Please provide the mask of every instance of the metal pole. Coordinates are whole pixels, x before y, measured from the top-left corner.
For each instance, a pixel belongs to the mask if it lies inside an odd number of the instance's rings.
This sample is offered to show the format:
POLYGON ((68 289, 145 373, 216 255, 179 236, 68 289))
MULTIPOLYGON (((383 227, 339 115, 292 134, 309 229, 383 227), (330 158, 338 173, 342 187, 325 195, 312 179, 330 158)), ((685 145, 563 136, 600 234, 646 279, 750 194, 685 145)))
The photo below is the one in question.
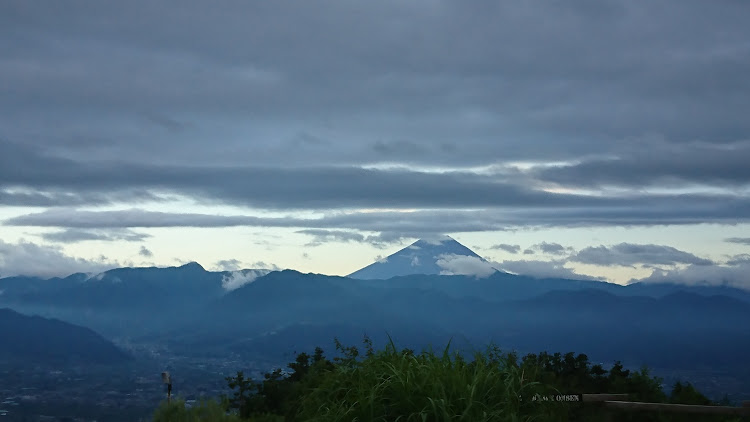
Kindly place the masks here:
POLYGON ((168 403, 169 405, 171 402, 171 395, 172 387, 171 378, 169 372, 165 372, 167 371, 161 373, 163 383, 167 385, 168 403))

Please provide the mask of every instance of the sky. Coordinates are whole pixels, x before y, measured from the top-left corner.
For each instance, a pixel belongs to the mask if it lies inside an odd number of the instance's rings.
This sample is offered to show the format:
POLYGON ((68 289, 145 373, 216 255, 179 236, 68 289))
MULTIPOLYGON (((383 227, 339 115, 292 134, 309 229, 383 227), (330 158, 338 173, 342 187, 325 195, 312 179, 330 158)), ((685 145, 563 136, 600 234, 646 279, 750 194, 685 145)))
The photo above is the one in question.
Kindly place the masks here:
POLYGON ((306 272, 346 275, 421 238, 448 234, 505 270, 536 276, 592 277, 625 284, 636 280, 721 283, 750 288, 750 46, 750 3, 743 1, 660 0, 645 2, 594 0, 535 2, 501 1, 222 1, 34 2, 12 0, 0 2, 0 277, 21 274, 49 277, 126 266, 170 266, 195 261, 212 270, 291 268, 306 272))

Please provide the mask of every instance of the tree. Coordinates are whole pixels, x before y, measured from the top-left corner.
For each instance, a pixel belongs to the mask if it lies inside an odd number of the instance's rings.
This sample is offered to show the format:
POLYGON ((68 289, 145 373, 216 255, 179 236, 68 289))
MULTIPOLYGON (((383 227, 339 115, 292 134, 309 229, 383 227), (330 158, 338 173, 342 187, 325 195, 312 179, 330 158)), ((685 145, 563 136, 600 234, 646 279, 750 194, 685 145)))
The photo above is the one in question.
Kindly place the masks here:
POLYGON ((243 371, 238 371, 236 376, 232 377, 227 377, 225 378, 231 390, 236 390, 228 401, 230 409, 238 409, 240 417, 245 418, 249 417, 251 412, 250 403, 251 393, 259 387, 253 383, 251 379, 245 377, 243 371))

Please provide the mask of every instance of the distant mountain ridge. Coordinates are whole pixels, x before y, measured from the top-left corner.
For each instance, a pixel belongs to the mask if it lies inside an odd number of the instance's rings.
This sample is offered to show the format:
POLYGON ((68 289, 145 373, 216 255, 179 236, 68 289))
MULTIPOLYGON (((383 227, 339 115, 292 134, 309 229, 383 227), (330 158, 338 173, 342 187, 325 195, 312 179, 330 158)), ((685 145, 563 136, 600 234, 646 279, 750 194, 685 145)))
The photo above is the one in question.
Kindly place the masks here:
MULTIPOLYGON (((457 241, 447 238, 436 241, 421 240, 390 256, 386 261, 352 274, 363 279, 302 273, 292 270, 251 270, 211 272, 194 263, 170 268, 118 268, 97 275, 81 274, 47 280, 19 277, 0 279, 0 307, 10 307, 27 314, 37 314, 87 326, 111 338, 124 337, 135 342, 167 344, 172 349, 204 356, 226 357, 227 353, 240 353, 246 357, 271 360, 296 351, 308 351, 319 345, 331 350, 334 337, 353 345, 366 334, 381 344, 391 336, 397 344, 414 349, 450 343, 466 352, 492 342, 504 349, 525 352, 580 351, 603 363, 615 358, 637 365, 655 365, 664 368, 721 367, 750 380, 750 367, 743 358, 750 345, 750 292, 725 286, 636 283, 628 286, 592 280, 540 279, 498 271, 457 241), (388 276, 417 270, 429 273, 388 276)), ((89 336, 72 341, 88 344, 89 336)))
POLYGON ((431 239, 421 239, 402 249, 384 258, 348 275, 349 278, 368 280, 377 279, 389 279, 395 277, 419 274, 432 275, 474 275, 478 277, 485 277, 497 271, 489 262, 468 248, 449 236, 442 236, 431 239))
POLYGON ((22 312, 56 318, 93 328, 100 332, 120 333, 138 328, 149 331, 157 331, 174 324, 196 309, 202 308, 215 301, 228 292, 267 274, 270 270, 207 271, 198 263, 193 262, 175 267, 116 268, 97 274, 77 273, 64 278, 41 279, 34 277, 12 277, 0 279, 0 306, 10 307, 22 312))
POLYGON ((53 365, 69 363, 100 364, 113 364, 120 363, 130 360, 130 356, 92 330, 55 319, 49 319, 36 316, 27 316, 6 308, 0 308, 0 360, 13 363, 43 365, 53 365))

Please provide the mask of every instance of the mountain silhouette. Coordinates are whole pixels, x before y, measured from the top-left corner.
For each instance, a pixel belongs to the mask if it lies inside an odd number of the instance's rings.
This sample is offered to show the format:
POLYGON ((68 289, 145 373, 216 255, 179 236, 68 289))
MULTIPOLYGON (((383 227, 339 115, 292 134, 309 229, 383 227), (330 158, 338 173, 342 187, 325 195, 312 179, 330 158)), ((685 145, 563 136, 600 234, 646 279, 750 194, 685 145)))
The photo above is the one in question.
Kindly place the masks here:
POLYGON ((23 364, 52 365, 65 363, 114 364, 128 361, 132 358, 113 344, 90 329, 58 320, 24 315, 7 308, 0 308, 0 344, 0 359, 10 362, 23 364))
POLYGON ((394 277, 418 274, 431 275, 469 275, 484 278, 498 271, 485 260, 470 249, 448 236, 444 236, 432 239, 427 238, 419 240, 391 255, 367 266, 349 275, 350 278, 367 280, 372 279, 389 279, 394 277))

